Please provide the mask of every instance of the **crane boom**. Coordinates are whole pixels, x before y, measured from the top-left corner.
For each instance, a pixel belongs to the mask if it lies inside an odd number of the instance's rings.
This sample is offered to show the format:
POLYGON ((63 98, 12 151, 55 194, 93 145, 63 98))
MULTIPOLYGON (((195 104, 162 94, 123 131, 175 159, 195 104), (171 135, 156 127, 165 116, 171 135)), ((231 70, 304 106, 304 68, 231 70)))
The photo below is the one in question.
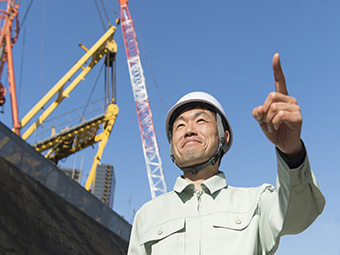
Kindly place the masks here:
POLYGON ((149 101, 147 93, 145 80, 142 66, 140 58, 139 51, 134 28, 130 13, 127 4, 128 0, 119 0, 121 7, 121 24, 123 35, 131 83, 137 114, 143 149, 146 165, 150 189, 152 198, 154 198, 159 194, 164 194, 167 190, 163 172, 161 159, 155 133, 149 101))
MULTIPOLYGON (((114 56, 117 51, 117 45, 113 38, 116 27, 110 26, 103 36, 89 49, 80 44, 79 46, 85 50, 86 52, 75 64, 40 100, 23 118, 20 123, 20 127, 24 128, 35 116, 39 116, 37 120, 27 128, 21 138, 27 140, 37 129, 70 94, 102 58, 109 55, 114 56), (43 109, 42 113, 39 112, 43 109)), ((95 187, 95 179, 96 167, 100 164, 103 151, 107 143, 118 113, 118 108, 114 101, 113 97, 107 107, 105 115, 94 121, 85 122, 78 127, 68 128, 66 131, 35 145, 35 148, 40 152, 50 149, 50 152, 44 156, 55 162, 96 143, 99 143, 98 150, 93 162, 90 172, 85 184, 85 189, 88 190, 95 187), (100 123, 104 132, 97 134, 100 123)))
MULTIPOLYGON (((13 61, 12 48, 18 37, 19 27, 18 12, 19 4, 14 0, 7 0, 7 4, 6 10, 0 9, 0 69, 0 78, 1 78, 4 65, 7 63, 7 67, 9 87, 10 93, 12 113, 12 117, 13 127, 16 134, 20 136, 20 131, 21 127, 19 121, 19 116, 18 111, 16 89, 15 82, 13 61), (13 24, 14 18, 16 21, 16 27, 14 28, 13 24), (12 37, 12 30, 16 31, 14 37, 12 37)), ((0 81, 0 94, 1 104, 5 103, 4 102, 4 97, 6 91, 0 81)), ((6 1, 0 1, 2 3, 6 2, 6 1)))

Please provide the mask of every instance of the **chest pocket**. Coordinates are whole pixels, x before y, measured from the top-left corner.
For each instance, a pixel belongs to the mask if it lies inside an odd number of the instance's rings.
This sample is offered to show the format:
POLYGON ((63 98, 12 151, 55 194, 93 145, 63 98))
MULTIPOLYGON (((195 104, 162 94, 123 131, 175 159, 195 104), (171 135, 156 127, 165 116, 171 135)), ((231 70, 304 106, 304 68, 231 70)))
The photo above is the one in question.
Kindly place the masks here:
POLYGON ((212 221, 213 233, 214 241, 217 247, 215 253, 216 255, 220 255, 225 254, 225 251, 228 250, 229 254, 256 254, 253 252, 257 249, 258 227, 258 219, 259 219, 256 208, 255 206, 246 212, 218 212, 212 215, 212 221))
POLYGON ((184 246, 185 248, 184 240, 185 222, 184 217, 180 219, 176 219, 162 224, 159 224, 148 229, 142 234, 141 239, 141 245, 144 245, 147 252, 147 254, 160 254, 164 255, 171 254, 184 254, 184 246))
POLYGON ((257 207, 256 205, 246 212, 219 212, 214 214, 212 218, 213 227, 218 228, 224 228, 234 230, 242 230, 248 227, 250 224, 253 218, 256 215, 257 207))

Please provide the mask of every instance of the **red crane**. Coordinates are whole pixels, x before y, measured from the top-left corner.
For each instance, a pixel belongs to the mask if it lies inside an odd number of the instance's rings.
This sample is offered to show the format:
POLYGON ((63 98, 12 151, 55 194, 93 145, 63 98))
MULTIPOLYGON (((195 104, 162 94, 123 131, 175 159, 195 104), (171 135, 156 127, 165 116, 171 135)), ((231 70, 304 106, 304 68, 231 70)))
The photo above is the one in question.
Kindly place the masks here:
MULTIPOLYGON (((16 134, 20 136, 20 126, 18 112, 17 100, 15 82, 12 51, 12 48, 18 37, 19 29, 18 10, 19 6, 15 0, 0 0, 0 24, 1 28, 0 33, 0 57, 1 61, 0 66, 0 80, 1 80, 5 64, 7 63, 7 67, 9 87, 11 102, 12 115, 13 127, 16 134), (4 5, 4 3, 8 3, 6 9, 2 9, 2 5, 4 5), (15 27, 12 25, 15 19, 15 27), (12 31, 14 31, 14 35, 12 37, 12 31)), ((0 81, 0 105, 3 105, 5 101, 6 90, 0 81)))
POLYGON ((155 198, 157 194, 165 193, 167 190, 163 172, 161 159, 159 153, 153 121, 148 97, 146 87, 137 41, 133 23, 127 4, 129 0, 119 0, 121 7, 121 24, 123 35, 131 83, 135 102, 143 149, 145 159, 151 194, 152 198, 155 198))

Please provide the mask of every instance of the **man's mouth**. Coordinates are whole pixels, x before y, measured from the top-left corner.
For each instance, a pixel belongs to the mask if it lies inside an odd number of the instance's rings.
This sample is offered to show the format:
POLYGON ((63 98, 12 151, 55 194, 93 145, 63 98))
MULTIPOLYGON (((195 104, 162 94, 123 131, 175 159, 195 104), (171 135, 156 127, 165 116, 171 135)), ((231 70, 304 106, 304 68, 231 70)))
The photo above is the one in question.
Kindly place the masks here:
POLYGON ((182 146, 182 148, 186 146, 187 145, 196 144, 197 143, 201 143, 201 141, 197 139, 192 139, 188 138, 190 139, 185 140, 182 146))

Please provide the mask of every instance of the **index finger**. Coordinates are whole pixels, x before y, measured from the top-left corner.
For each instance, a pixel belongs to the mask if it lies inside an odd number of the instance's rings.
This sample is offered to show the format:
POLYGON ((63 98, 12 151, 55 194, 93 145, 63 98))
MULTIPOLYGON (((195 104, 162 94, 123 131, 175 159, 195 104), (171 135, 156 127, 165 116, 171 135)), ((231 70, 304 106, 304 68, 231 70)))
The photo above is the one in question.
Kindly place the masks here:
POLYGON ((288 95, 288 93, 286 85, 285 77, 282 70, 280 61, 280 57, 278 53, 276 53, 275 55, 274 53, 272 65, 273 65, 273 71, 274 75, 276 92, 283 93, 281 94, 288 95))

